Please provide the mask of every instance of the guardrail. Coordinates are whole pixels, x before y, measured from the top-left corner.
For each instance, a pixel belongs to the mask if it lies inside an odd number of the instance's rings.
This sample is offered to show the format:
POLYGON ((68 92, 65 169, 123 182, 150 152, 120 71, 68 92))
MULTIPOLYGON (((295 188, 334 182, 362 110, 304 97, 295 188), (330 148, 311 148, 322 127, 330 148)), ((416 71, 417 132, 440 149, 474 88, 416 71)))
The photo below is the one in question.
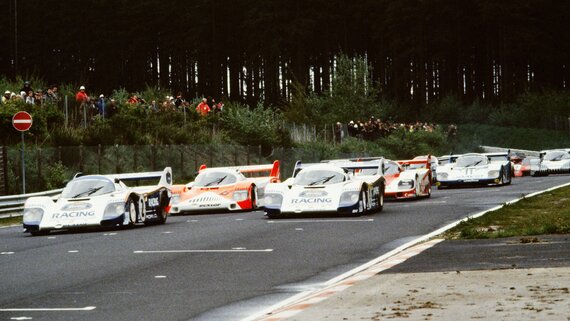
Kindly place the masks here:
POLYGON ((61 193, 62 189, 57 189, 55 190, 25 194, 6 196, 0 197, 0 218, 13 217, 19 216, 23 215, 22 211, 23 211, 24 204, 27 198, 37 196, 44 196, 55 197, 61 193))
POLYGON ((512 152, 521 152, 527 155, 528 156, 539 156, 539 152, 537 151, 526 150, 522 149, 508 148, 489 146, 485 146, 481 145, 480 148, 481 148, 486 152, 506 152, 509 150, 512 152))

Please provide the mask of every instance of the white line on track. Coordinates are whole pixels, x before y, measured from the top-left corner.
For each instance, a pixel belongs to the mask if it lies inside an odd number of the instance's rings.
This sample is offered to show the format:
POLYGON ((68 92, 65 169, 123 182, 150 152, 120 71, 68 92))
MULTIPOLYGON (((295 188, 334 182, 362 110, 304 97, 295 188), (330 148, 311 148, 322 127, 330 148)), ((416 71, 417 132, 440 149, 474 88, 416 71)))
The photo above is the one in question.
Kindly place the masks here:
POLYGON ((0 255, 11 255, 15 253, 15 252, 10 251, 8 252, 0 252, 0 255))
POLYGON ((80 308, 8 308, 4 309, 0 308, 0 312, 40 312, 61 311, 90 311, 96 309, 96 307, 94 306, 86 306, 88 307, 80 308))
POLYGON ((26 317, 25 316, 21 317, 13 317, 9 319, 11 320, 31 320, 34 318, 30 317, 26 317))
POLYGON ((159 251, 161 250, 151 251, 147 251, 141 250, 133 251, 134 254, 142 254, 165 253, 252 253, 269 252, 273 252, 273 249, 250 250, 242 249, 233 249, 231 250, 167 250, 159 251))
POLYGON ((68 253, 77 253, 80 251, 76 250, 69 250, 68 253))
POLYGON ((311 220, 301 219, 299 220, 273 220, 267 221, 268 224, 287 223, 322 223, 351 222, 371 222, 375 220, 373 219, 340 219, 336 220, 332 219, 326 220, 311 220))

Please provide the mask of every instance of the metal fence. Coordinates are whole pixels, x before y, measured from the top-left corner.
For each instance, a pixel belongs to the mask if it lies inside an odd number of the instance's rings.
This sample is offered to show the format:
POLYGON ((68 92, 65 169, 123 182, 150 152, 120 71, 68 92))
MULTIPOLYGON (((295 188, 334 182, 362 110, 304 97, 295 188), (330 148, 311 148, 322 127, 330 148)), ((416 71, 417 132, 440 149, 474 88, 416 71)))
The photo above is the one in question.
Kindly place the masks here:
MULTIPOLYGON (((205 164, 210 167, 271 163, 275 160, 281 160, 281 172, 283 177, 289 176, 296 161, 317 162, 323 159, 338 157, 353 157, 370 156, 365 153, 340 154, 330 155, 330 151, 323 151, 312 148, 280 148, 268 150, 263 150, 261 146, 221 145, 167 145, 145 146, 125 145, 103 146, 39 147, 32 145, 26 147, 26 192, 36 192, 54 189, 63 187, 63 182, 69 179, 78 172, 89 174, 105 174, 161 170, 166 166, 172 167, 175 183, 185 183, 194 178, 200 165, 205 164)), ((21 152, 19 146, 4 147, 7 153, 7 173, 4 183, 6 187, 6 194, 21 194, 23 185, 21 174, 21 152)))

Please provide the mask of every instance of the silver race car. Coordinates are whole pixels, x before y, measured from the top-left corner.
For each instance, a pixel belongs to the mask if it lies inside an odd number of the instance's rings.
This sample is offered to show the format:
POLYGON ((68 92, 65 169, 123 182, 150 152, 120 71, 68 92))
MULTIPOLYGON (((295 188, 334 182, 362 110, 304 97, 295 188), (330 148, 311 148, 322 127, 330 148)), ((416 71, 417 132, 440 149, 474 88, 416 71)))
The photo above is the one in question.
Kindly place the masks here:
POLYGON ((65 187, 56 201, 49 197, 31 197, 27 199, 24 206, 23 225, 25 231, 34 235, 47 234, 50 230, 70 229, 94 226, 127 226, 139 223, 150 224, 162 224, 166 221, 171 194, 172 174, 171 170, 168 166, 161 172, 153 172, 107 175, 85 175, 77 174, 65 187), (130 187, 125 184, 126 181, 138 181, 151 179, 160 179, 158 184, 150 186, 130 187))
POLYGON ((297 163, 292 177, 281 183, 271 183, 266 186, 265 195, 265 212, 268 217, 273 218, 284 216, 288 214, 323 213, 335 213, 355 215, 359 215, 369 212, 382 210, 384 202, 384 196, 385 180, 383 176, 383 159, 368 161, 333 161, 329 163, 307 164, 297 163))

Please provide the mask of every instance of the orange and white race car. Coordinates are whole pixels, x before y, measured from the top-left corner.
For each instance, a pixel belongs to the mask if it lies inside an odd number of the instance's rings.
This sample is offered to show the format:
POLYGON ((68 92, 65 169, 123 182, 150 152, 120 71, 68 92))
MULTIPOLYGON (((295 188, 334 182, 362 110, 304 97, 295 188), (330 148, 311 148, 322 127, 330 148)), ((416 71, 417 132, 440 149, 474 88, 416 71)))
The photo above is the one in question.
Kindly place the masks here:
POLYGON ((431 183, 432 179, 431 162, 431 156, 429 155, 423 159, 391 161, 391 160, 386 161, 384 176, 386 180, 386 187, 384 195, 386 199, 408 199, 422 197, 431 197, 431 183))
POLYGON ((273 164, 207 168, 206 165, 202 165, 194 182, 184 185, 172 185, 172 197, 169 210, 171 214, 223 211, 255 210, 263 205, 265 186, 269 183, 280 182, 279 161, 275 160, 273 164))

